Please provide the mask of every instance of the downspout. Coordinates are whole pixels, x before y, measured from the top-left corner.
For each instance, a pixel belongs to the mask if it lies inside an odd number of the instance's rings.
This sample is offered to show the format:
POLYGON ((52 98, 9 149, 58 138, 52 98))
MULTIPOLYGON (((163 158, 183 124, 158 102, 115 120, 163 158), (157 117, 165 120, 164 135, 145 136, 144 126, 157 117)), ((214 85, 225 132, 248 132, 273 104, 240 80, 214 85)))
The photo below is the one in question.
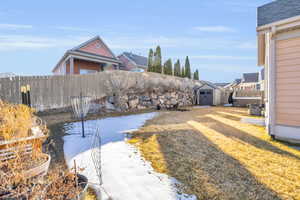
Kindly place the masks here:
POLYGON ((269 110, 268 114, 269 120, 268 134, 273 138, 277 137, 276 136, 275 128, 276 124, 276 77, 276 36, 275 38, 276 32, 276 27, 272 27, 271 32, 267 33, 269 42, 269 53, 268 64, 269 69, 268 78, 269 81, 268 86, 268 94, 269 110))

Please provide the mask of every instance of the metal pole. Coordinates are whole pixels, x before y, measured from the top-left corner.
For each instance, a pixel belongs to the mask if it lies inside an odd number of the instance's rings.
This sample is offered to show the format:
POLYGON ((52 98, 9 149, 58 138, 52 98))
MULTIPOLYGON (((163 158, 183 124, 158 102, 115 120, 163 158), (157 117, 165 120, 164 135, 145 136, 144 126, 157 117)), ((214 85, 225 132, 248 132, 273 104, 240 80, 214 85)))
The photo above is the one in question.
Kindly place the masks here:
POLYGON ((30 85, 27 85, 27 104, 30 108, 31 106, 31 101, 30 92, 31 88, 30 90, 30 85))
POLYGON ((22 100, 22 104, 26 105, 25 104, 25 95, 24 88, 25 87, 21 86, 21 92, 22 100))
POLYGON ((84 138, 85 137, 84 122, 83 110, 83 106, 82 101, 83 101, 82 92, 80 94, 80 103, 81 109, 80 107, 81 111, 81 115, 82 129, 82 137, 84 138))

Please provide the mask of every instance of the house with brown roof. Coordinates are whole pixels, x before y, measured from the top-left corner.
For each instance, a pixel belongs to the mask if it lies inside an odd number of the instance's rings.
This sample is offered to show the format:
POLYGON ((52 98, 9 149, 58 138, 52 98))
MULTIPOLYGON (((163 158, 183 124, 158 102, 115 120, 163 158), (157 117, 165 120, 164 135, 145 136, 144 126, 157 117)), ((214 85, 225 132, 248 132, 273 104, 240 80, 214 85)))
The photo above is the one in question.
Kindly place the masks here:
POLYGON ((258 40, 258 66, 264 66, 265 81, 264 88, 265 86, 266 123, 269 134, 275 138, 296 142, 300 142, 300 0, 277 0, 258 8, 257 36, 258 40))
POLYGON ((67 51, 66 52, 53 69, 52 72, 56 75, 80 74, 85 74, 99 72, 107 70, 115 70, 119 69, 120 62, 114 54, 99 36, 93 38, 67 51))
POLYGON ((123 63, 120 65, 120 69, 123 70, 129 71, 142 72, 147 71, 148 67, 148 61, 147 57, 146 57, 139 55, 134 54, 130 52, 125 52, 118 56, 118 59, 123 63))

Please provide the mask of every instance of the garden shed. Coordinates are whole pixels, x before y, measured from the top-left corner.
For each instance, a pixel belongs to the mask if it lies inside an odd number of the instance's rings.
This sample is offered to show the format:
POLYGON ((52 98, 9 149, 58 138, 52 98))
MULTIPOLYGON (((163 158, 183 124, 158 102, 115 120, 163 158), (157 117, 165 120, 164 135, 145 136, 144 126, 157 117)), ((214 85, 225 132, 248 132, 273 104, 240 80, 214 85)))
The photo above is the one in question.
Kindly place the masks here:
POLYGON ((194 88, 195 100, 195 104, 198 105, 205 105, 216 106, 222 104, 222 98, 223 94, 222 89, 215 85, 209 82, 203 81, 203 85, 199 86, 197 86, 194 88))

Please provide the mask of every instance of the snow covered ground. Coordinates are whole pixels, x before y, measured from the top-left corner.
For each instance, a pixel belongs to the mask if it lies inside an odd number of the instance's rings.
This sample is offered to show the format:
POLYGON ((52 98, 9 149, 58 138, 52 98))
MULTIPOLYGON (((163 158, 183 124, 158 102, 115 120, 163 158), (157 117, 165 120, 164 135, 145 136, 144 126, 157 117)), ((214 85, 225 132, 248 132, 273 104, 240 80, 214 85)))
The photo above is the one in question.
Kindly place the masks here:
POLYGON ((263 118, 256 118, 246 117, 242 117, 241 120, 241 122, 245 123, 252 124, 260 126, 265 126, 265 119, 263 118))
MULTIPOLYGON (((109 198, 104 194, 104 190, 114 200, 194 200, 198 199, 193 195, 181 194, 176 187, 181 184, 175 179, 167 176, 167 175, 154 172, 149 162, 145 161, 134 146, 130 145, 125 142, 124 132, 136 129, 142 126, 147 120, 152 118, 157 114, 153 113, 108 118, 99 120, 86 121, 86 127, 93 127, 100 126, 102 141, 102 168, 103 182, 102 199, 104 200, 109 198)), ((82 125, 78 123, 65 124, 66 132, 70 135, 64 136, 64 151, 66 162, 70 168, 73 166, 74 158, 78 166, 85 168, 82 174, 88 177, 89 182, 97 184, 99 183, 94 167, 91 156, 91 144, 92 136, 88 135, 83 139, 79 134, 82 125)))

